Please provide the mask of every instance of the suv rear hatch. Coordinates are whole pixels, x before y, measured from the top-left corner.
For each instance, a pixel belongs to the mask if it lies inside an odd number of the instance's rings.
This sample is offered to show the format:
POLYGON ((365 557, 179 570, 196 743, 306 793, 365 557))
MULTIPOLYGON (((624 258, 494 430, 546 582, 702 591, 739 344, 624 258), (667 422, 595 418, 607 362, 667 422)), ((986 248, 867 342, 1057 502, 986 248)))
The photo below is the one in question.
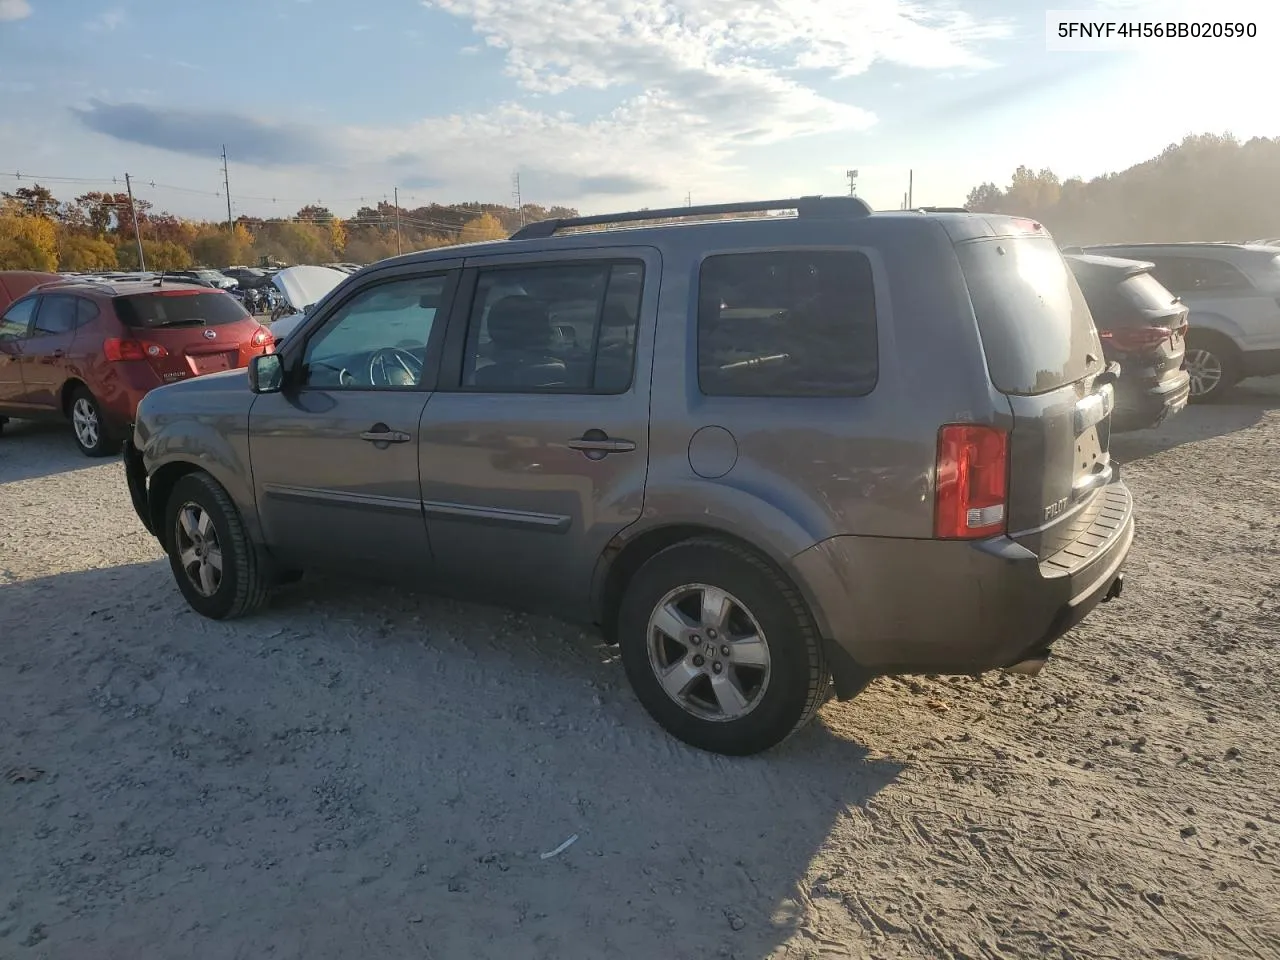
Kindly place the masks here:
POLYGON ((147 361, 164 382, 232 369, 245 365, 249 357, 271 342, 270 335, 231 295, 208 288, 177 287, 118 297, 114 301, 117 316, 140 345, 147 361))
POLYGON ((956 251, 970 294, 993 386, 1007 399, 1014 422, 1008 439, 1007 524, 1009 536, 1044 559, 1068 547, 1082 533, 1080 520, 1097 495, 1114 477, 1109 454, 1110 413, 1114 405, 1114 380, 1119 368, 1106 366, 1102 346, 1079 286, 1050 237, 1035 223, 1023 235, 984 238, 956 243, 956 251))
POLYGON ((1130 376, 1156 384, 1175 379, 1179 376, 1185 353, 1185 340, 1189 309, 1152 275, 1153 263, 1098 256, 1074 256, 1066 258, 1087 299, 1107 357, 1120 363, 1127 380, 1130 376))

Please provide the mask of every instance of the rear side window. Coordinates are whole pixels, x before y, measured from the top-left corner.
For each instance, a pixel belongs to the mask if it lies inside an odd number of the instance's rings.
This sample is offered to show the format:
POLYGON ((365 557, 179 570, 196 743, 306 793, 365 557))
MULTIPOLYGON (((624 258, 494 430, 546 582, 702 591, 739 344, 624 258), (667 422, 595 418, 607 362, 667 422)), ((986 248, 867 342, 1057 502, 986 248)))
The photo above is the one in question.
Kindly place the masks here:
POLYGON ((494 392, 563 392, 583 394, 621 394, 631 387, 644 269, 641 262, 590 261, 578 263, 498 268, 480 271, 470 320, 463 372, 463 387, 494 392))
POLYGON ((1193 257, 1162 256, 1146 258, 1155 264, 1154 275, 1164 286, 1178 294, 1203 294, 1217 292, 1241 292, 1253 289, 1251 282, 1243 273, 1230 264, 1217 260, 1193 257))
POLYGON ((235 298, 221 292, 176 290, 120 297, 115 300, 116 313, 125 325, 134 328, 147 328, 185 326, 216 326, 235 322, 247 318, 248 314, 235 298))
POLYGON ((787 251, 708 256, 700 271, 698 317, 698 372, 700 389, 705 395, 764 397, 850 397, 870 394, 878 377, 876 310, 871 264, 863 254, 853 251, 787 251))
POLYGON ((53 294, 42 297, 34 329, 34 336, 66 334, 74 331, 78 325, 78 298, 53 294))
POLYGON ((1004 394, 1031 395, 1048 392, 1102 370, 1102 351, 1092 317, 1081 290, 1052 240, 1046 237, 985 239, 961 244, 956 249, 975 312, 992 383, 1004 394))

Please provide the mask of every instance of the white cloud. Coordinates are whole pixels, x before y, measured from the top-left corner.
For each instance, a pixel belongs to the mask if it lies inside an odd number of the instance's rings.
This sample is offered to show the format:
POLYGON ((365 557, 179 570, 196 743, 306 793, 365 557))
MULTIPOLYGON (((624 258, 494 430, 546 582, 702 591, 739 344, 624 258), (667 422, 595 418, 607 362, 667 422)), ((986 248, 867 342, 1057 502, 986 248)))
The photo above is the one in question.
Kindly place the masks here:
MULTIPOLYGON (((479 113, 429 117, 418 122, 373 128, 328 126, 291 128, 280 149, 241 152, 241 161, 256 163, 264 180, 289 167, 305 177, 366 184, 421 184, 442 196, 478 198, 506 194, 511 172, 519 168, 525 193, 550 204, 605 205, 675 202, 689 189, 707 202, 760 192, 753 148, 808 136, 869 129, 877 120, 872 112, 817 88, 817 84, 860 75, 879 62, 932 70, 972 70, 986 65, 979 44, 1010 34, 1006 23, 976 21, 945 0, 925 6, 911 0, 422 0, 423 4, 468 20, 485 47, 500 52, 524 96, 479 113), (593 90, 613 99, 603 112, 571 112, 563 92, 593 90)), ((237 130, 257 128, 228 114, 206 115, 127 104, 82 112, 87 126, 120 140, 188 154, 190 142, 233 142, 237 130)), ((812 188, 841 193, 843 180, 816 169, 812 188)))
POLYGON ((32 9, 28 0, 0 0, 0 21, 14 21, 23 19, 31 15, 32 9))
POLYGON ((85 26, 90 30, 102 32, 112 32, 122 25, 126 19, 124 11, 119 8, 112 8, 104 11, 96 17, 87 22, 85 26))
POLYGON ((617 92, 618 106, 599 119, 535 113, 512 105, 483 117, 428 120, 417 126, 425 150, 434 155, 430 134, 474 144, 477 152, 467 158, 467 171, 501 153, 509 165, 515 150, 542 163, 583 168, 592 165, 663 179, 678 165, 684 179, 706 175, 730 162, 743 148, 821 133, 866 130, 878 119, 867 110, 820 93, 805 80, 814 73, 838 80, 862 74, 878 61, 922 69, 979 68, 989 63, 974 50, 978 43, 1011 35, 1007 22, 980 22, 946 1, 926 8, 910 0, 422 0, 423 5, 466 19, 488 46, 505 52, 507 73, 529 94, 554 95, 580 89, 617 92), (475 136, 481 129, 497 139, 486 141, 475 136))

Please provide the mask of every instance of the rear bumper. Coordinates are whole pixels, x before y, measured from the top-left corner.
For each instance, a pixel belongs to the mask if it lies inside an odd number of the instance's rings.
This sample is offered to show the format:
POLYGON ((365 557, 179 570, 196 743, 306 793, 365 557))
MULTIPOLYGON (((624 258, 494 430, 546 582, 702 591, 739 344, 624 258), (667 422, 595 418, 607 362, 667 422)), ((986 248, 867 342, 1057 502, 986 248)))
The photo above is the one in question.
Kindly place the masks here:
POLYGON ((801 581, 832 648, 835 669, 857 670, 867 675, 914 673, 975 673, 1013 665, 1048 652, 1049 647, 1114 592, 1134 537, 1133 499, 1122 481, 1105 487, 1073 523, 1074 538, 1058 553, 1043 560, 1014 541, 1002 537, 980 542, 893 539, 845 536, 825 540, 793 558, 793 575, 801 581))
POLYGON ((1112 418, 1112 429, 1118 433, 1155 427, 1187 405, 1190 392, 1190 376, 1185 370, 1180 370, 1176 376, 1157 382, 1146 380, 1127 382, 1123 376, 1117 385, 1116 403, 1112 418))
POLYGON ((145 395, 163 383, 146 362, 126 362, 113 363, 112 377, 102 377, 99 383, 91 387, 101 406, 109 435, 116 439, 127 439, 131 433, 131 426, 136 416, 138 405, 145 395))

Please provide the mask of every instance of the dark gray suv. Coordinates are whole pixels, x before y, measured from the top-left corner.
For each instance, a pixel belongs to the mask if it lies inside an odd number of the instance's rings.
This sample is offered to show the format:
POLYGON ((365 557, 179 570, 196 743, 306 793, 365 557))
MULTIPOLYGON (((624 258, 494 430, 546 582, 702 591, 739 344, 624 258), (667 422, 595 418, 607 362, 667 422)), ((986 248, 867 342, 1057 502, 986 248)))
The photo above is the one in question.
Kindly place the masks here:
POLYGON ((1133 535, 1132 500, 1107 452, 1115 380, 1080 292, 1052 239, 1032 220, 958 213, 874 213, 856 198, 808 198, 538 222, 503 241, 424 251, 382 262, 339 284, 277 348, 248 369, 160 388, 144 398, 124 458, 136 512, 167 550, 178 586, 194 610, 214 619, 240 616, 260 605, 272 585, 322 566, 593 622, 620 647, 627 675, 644 707, 673 735, 703 749, 742 755, 774 746, 809 719, 830 693, 849 698, 880 674, 1039 670, 1057 638, 1119 590, 1133 535))

